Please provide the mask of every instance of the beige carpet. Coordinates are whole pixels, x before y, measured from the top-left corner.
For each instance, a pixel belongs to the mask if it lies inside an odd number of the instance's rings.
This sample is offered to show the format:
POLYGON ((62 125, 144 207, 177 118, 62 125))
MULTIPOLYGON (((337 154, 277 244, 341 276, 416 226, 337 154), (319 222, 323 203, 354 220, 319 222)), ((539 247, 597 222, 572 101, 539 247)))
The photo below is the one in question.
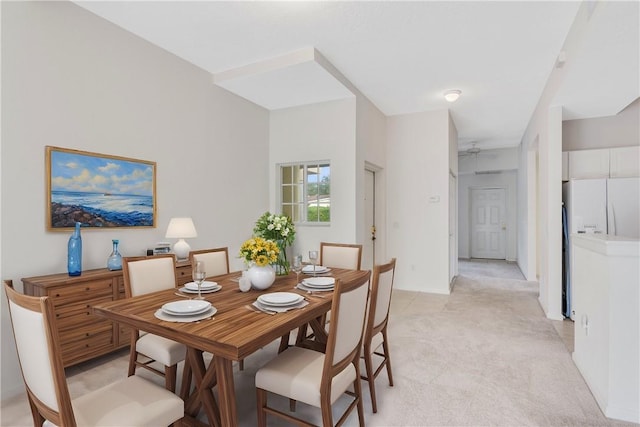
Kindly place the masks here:
MULTIPOLYGON (((456 280, 453 293, 448 296, 396 291, 393 297, 390 330, 395 386, 389 388, 385 372, 381 373, 376 383, 379 399, 379 414, 372 415, 369 394, 365 392, 365 413, 367 426, 628 426, 632 424, 607 419, 603 415, 573 362, 571 356, 556 329, 560 323, 545 319, 537 301, 537 284, 520 280, 486 277, 487 271, 473 278, 464 275, 470 267, 461 262, 461 276, 456 280)), ((71 393, 76 396, 126 374, 126 354, 122 352, 99 362, 85 364, 68 370, 71 393)), ((253 376, 258 367, 275 354, 276 345, 270 345, 246 360, 244 370, 235 376, 241 426, 255 426, 255 393, 253 387, 253 376)), ((23 396, 2 402, 1 426, 31 426, 28 406, 23 396)), ((299 403, 298 413, 318 422, 318 410, 299 403)), ((288 408, 288 402, 282 398, 269 397, 284 409, 288 408)), ((355 413, 345 425, 358 425, 355 413)), ((270 425, 282 425, 272 419, 270 425)))

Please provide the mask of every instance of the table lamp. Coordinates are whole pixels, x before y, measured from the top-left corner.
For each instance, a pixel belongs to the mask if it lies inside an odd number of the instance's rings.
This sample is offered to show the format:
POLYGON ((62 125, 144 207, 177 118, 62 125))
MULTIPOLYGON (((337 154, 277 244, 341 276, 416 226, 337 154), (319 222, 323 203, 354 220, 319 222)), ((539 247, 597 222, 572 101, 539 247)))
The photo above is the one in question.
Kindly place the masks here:
POLYGON ((191 249, 187 242, 183 239, 188 238, 194 238, 198 236, 192 219, 187 217, 188 218, 172 218, 167 228, 166 234, 165 238, 175 238, 180 239, 173 245, 173 250, 177 258, 183 260, 187 258, 191 249))

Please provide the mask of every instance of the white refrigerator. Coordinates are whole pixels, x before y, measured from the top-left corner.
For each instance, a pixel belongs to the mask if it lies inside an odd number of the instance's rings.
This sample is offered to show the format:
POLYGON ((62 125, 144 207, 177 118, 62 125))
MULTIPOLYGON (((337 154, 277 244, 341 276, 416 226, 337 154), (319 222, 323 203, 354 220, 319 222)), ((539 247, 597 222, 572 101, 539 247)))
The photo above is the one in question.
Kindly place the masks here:
POLYGON ((568 234, 581 233, 600 233, 635 238, 640 238, 640 178, 634 177, 631 178, 591 179, 573 180, 563 184, 563 201, 567 210, 568 234))
MULTIPOLYGON (((563 200, 567 218, 564 231, 569 235, 579 233, 599 233, 640 239, 640 177, 627 178, 591 179, 572 180, 563 184, 563 200)), ((569 267, 563 278, 563 307, 567 307, 564 315, 574 320, 573 293, 572 285, 573 267, 570 262, 570 255, 567 250, 565 254, 565 262, 569 267)))

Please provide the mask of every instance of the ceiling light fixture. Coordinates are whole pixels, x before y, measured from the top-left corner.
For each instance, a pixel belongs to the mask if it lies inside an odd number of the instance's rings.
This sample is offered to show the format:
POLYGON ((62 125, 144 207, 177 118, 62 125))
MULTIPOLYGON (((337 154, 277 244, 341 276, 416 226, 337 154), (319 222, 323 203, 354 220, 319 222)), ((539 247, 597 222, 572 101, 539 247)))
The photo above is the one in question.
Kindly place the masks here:
POLYGON ((454 102, 459 98, 461 94, 461 90, 453 89, 454 90, 449 90, 445 92, 444 91, 444 96, 447 101, 450 102, 454 102))

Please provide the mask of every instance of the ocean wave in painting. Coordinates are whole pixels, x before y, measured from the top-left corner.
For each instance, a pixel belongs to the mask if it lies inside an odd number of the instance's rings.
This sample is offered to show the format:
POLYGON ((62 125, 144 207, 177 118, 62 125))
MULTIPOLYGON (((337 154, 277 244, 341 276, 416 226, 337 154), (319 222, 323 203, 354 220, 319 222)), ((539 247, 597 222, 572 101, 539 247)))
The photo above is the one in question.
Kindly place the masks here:
POLYGON ((52 222, 53 227, 70 227, 77 221, 81 222, 87 226, 100 227, 135 226, 153 226, 153 201, 151 196, 145 196, 121 194, 89 193, 81 192, 53 191, 51 195, 52 210, 51 208, 52 222))

